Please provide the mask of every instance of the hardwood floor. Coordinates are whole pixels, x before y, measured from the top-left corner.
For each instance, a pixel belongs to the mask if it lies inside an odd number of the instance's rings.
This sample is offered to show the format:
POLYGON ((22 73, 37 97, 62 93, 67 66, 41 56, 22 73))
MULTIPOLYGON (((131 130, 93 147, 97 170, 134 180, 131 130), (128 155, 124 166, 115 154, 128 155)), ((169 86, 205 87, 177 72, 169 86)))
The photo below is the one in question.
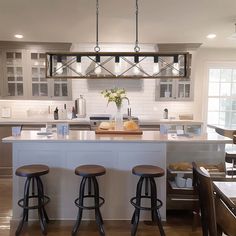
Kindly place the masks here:
MULTIPOLYGON (((12 211, 11 209, 12 183, 11 179, 0 179, 0 236, 13 236, 17 226, 17 222, 10 222, 11 220, 12 211)), ((167 213, 167 222, 164 223, 164 228, 166 235, 175 236, 198 236, 202 235, 200 227, 193 231, 192 228, 192 216, 190 212, 178 211, 174 212, 172 211, 167 213)), ((107 236, 130 236, 130 221, 106 221, 104 226, 107 236)), ((70 221, 51 221, 48 226, 48 236, 69 236, 71 232, 72 226, 74 222, 70 221)), ((137 236, 158 236, 159 234, 158 229, 156 225, 151 225, 150 222, 140 222, 138 230, 137 236)), ((93 222, 83 221, 81 225, 80 230, 77 236, 99 236, 97 229, 96 224, 93 222)), ((36 236, 41 235, 40 228, 38 222, 34 222, 27 225, 22 232, 21 236, 36 236)))

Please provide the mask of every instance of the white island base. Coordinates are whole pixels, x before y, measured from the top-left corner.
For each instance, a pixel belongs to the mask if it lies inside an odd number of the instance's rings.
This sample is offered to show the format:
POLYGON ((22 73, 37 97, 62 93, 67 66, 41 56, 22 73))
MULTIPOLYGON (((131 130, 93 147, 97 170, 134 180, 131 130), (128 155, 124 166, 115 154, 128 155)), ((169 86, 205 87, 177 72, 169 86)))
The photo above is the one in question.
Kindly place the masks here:
MULTIPOLYGON (((107 171, 105 175, 98 178, 100 193, 105 199, 105 203, 101 208, 101 212, 104 219, 131 219, 134 208, 129 202, 130 198, 134 196, 136 191, 136 186, 139 176, 133 176, 131 170, 135 165, 146 164, 158 165, 164 169, 166 168, 165 155, 165 144, 138 143, 42 143, 26 143, 14 144, 14 162, 13 172, 19 166, 31 164, 47 164, 50 168, 50 173, 42 177, 46 193, 51 199, 47 207, 48 214, 51 219, 64 219, 68 220, 75 219, 78 210, 73 201, 78 197, 79 189, 79 185, 82 178, 74 174, 74 170, 77 166, 85 164, 94 164, 103 165, 107 171)), ((22 213, 22 209, 16 204, 23 194, 23 185, 25 178, 14 176, 13 187, 14 191, 13 196, 13 219, 18 219, 22 213)), ((164 206, 161 210, 161 216, 165 219, 166 176, 157 179, 158 196, 163 202, 164 206)), ((88 219, 94 216, 94 211, 84 211, 83 219, 88 219)))
MULTIPOLYGON (((136 165, 145 164, 156 165, 166 170, 166 163, 181 161, 189 161, 198 160, 205 162, 217 163, 224 160, 224 145, 232 141, 216 134, 207 134, 190 138, 182 137, 174 137, 171 135, 160 135, 159 132, 149 131, 144 132, 143 135, 111 136, 95 135, 94 131, 71 131, 69 136, 59 137, 55 134, 52 136, 40 136, 34 131, 23 131, 19 137, 8 137, 3 139, 3 142, 13 143, 13 172, 17 168, 23 165, 36 164, 47 164, 50 168, 50 173, 42 177, 44 185, 45 193, 52 199, 46 207, 50 219, 65 220, 72 220, 76 219, 78 209, 73 202, 78 196, 81 177, 75 175, 74 171, 77 166, 87 164, 94 164, 103 165, 107 171, 105 175, 98 178, 100 190, 100 195, 105 198, 105 203, 101 208, 103 218, 107 220, 130 220, 134 209, 129 200, 135 195, 137 182, 139 177, 132 174, 132 168, 136 165)), ((18 220, 22 214, 22 210, 17 204, 18 200, 23 197, 23 189, 25 178, 17 176, 13 173, 13 220, 18 220)), ((160 211, 163 220, 166 220, 166 175, 160 178, 156 178, 158 197, 162 200, 163 205, 160 211)), ((94 219, 94 211, 84 211, 83 219, 94 219)), ((150 212, 143 211, 141 215, 140 219, 150 219, 150 212)), ((29 215, 31 219, 37 219, 37 213, 29 215)))

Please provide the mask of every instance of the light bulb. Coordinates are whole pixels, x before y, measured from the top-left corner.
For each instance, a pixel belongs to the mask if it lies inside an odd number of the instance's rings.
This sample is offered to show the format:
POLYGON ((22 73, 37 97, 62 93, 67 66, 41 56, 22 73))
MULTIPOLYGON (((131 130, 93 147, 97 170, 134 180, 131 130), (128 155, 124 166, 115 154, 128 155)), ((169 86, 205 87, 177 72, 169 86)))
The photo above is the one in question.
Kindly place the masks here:
POLYGON ((120 72, 121 67, 120 69, 121 66, 120 63, 115 63, 115 69, 114 70, 116 75, 118 75, 120 72))
POLYGON ((179 63, 174 63, 173 65, 174 69, 173 67, 172 72, 174 75, 178 75, 179 71, 179 63))
POLYGON ((62 62, 57 62, 56 66, 56 70, 57 74, 62 74, 63 73, 62 62))
POLYGON ((136 75, 138 75, 140 71, 138 67, 137 68, 138 64, 137 63, 133 70, 133 73, 136 75))
POLYGON ((77 62, 76 65, 76 71, 79 73, 83 72, 82 71, 82 67, 80 62, 77 62))
POLYGON ((98 75, 99 73, 100 75, 102 71, 100 66, 97 66, 95 69, 95 73, 98 75))
POLYGON ((160 72, 159 63, 154 63, 153 70, 153 74, 158 74, 160 72))

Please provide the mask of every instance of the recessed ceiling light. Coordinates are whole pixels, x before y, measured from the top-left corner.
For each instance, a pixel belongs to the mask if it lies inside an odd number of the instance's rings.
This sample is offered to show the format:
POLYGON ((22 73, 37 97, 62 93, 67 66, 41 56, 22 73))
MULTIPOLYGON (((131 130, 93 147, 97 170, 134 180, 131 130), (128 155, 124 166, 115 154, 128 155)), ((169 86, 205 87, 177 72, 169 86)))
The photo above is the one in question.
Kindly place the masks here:
POLYGON ((214 39, 216 36, 216 34, 210 34, 206 36, 208 39, 214 39))
POLYGON ((20 39, 24 38, 23 37, 23 35, 19 34, 15 34, 14 37, 20 39))

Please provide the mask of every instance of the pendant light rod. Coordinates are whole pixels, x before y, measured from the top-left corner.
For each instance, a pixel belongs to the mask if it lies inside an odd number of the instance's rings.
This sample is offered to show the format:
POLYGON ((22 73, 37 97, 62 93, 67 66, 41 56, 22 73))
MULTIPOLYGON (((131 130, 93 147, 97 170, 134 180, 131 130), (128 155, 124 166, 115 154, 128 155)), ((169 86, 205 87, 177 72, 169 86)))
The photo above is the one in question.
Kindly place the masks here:
POLYGON ((138 45, 138 17, 139 11, 138 0, 136 0, 136 37, 134 50, 135 52, 139 52, 140 51, 140 47, 138 45))
POLYGON ((100 19, 98 19, 99 13, 99 0, 96 0, 96 45, 94 49, 95 52, 99 52, 100 50, 99 44, 98 41, 98 34, 99 24, 98 20, 100 19))

